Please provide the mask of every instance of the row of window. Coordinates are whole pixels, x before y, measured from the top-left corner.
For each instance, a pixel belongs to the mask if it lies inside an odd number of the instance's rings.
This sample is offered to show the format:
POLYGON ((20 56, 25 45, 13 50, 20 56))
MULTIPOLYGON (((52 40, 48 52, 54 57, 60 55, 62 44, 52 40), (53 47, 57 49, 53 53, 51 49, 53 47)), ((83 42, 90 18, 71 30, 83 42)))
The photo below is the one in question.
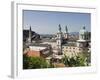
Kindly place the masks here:
POLYGON ((63 49, 67 48, 65 49, 77 49, 77 47, 62 47, 63 49))

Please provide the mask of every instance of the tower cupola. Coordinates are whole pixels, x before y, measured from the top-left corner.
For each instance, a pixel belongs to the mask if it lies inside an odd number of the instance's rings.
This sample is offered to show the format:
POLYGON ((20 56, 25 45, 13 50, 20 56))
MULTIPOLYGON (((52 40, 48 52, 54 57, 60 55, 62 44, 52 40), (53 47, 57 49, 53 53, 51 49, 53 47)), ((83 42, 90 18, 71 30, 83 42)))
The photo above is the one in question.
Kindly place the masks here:
POLYGON ((80 30, 79 35, 79 40, 87 40, 88 38, 88 32, 85 27, 84 25, 83 29, 80 30))

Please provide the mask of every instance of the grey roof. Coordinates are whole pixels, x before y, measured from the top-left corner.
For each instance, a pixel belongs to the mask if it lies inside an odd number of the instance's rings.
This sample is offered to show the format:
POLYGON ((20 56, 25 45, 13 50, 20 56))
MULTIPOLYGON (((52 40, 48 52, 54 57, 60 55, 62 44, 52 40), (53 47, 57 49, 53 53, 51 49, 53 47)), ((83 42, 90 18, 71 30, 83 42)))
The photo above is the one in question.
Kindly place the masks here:
POLYGON ((36 46, 47 47, 51 45, 47 44, 44 44, 36 43, 32 43, 27 46, 36 46))
POLYGON ((76 47, 76 43, 67 43, 62 46, 72 46, 76 47))

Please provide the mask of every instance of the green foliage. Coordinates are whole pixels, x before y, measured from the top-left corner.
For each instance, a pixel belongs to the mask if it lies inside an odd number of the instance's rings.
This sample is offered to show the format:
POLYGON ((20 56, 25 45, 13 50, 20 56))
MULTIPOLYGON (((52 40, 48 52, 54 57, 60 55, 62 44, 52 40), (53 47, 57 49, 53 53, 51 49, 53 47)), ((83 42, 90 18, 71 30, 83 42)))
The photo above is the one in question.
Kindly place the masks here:
POLYGON ((84 66, 88 66, 90 62, 90 57, 89 53, 80 53, 79 55, 71 57, 69 57, 65 55, 63 59, 62 59, 64 64, 65 64, 66 67, 71 67, 84 66))
POLYGON ((23 68, 26 69, 32 69, 43 68, 47 68, 48 66, 48 65, 45 59, 40 57, 29 57, 26 55, 24 55, 23 58, 23 68))
MULTIPOLYGON (((89 66, 91 62, 91 57, 90 53, 84 52, 86 53, 78 53, 78 55, 70 57, 65 55, 64 56, 62 59, 62 62, 60 63, 65 63, 63 64, 67 67, 76 67, 85 66, 89 66)), ((44 68, 54 68, 53 62, 51 60, 50 63, 46 62, 46 60, 44 58, 40 57, 28 57, 27 55, 23 55, 23 69, 31 69, 44 68)))
POLYGON ((29 60, 28 62, 29 59, 25 53, 23 56, 23 69, 27 69, 29 65, 29 60))

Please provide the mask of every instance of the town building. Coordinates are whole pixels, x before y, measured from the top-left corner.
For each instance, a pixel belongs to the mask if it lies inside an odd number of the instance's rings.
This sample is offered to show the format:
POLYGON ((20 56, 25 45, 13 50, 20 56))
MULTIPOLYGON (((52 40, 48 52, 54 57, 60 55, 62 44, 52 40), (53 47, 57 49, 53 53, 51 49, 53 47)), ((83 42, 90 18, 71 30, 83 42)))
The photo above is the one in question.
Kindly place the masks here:
POLYGON ((84 26, 79 32, 79 38, 72 41, 69 39, 70 37, 67 26, 65 26, 65 32, 62 32, 62 29, 60 23, 58 27, 58 32, 56 34, 55 39, 54 37, 52 41, 52 38, 47 40, 48 39, 44 40, 41 40, 39 43, 32 41, 31 28, 30 26, 29 33, 28 43, 26 43, 27 48, 24 50, 24 54, 27 54, 29 56, 38 57, 42 57, 46 59, 47 61, 48 62, 53 61, 53 63, 60 63, 62 58, 66 55, 66 56, 71 57, 75 56, 82 53, 83 54, 87 52, 91 52, 91 47, 90 42, 91 44, 91 39, 90 32, 88 32, 84 26))
MULTIPOLYGON (((90 36, 88 30, 87 32, 84 26, 79 32, 79 39, 75 41, 71 41, 73 42, 69 41, 68 37, 67 38, 66 43, 64 44, 62 44, 61 48, 62 46, 62 52, 63 54, 71 57, 72 56, 74 56, 80 53, 83 53, 91 51, 89 50, 90 48, 90 36)), ((68 34, 66 35, 68 36, 68 34)), ((64 37, 64 39, 65 39, 65 38, 64 37)))
POLYGON ((47 57, 52 54, 51 45, 47 44, 38 43, 37 44, 35 40, 32 40, 32 37, 35 35, 32 35, 32 34, 31 25, 30 28, 28 32, 30 33, 28 34, 29 36, 26 41, 26 43, 25 41, 23 45, 24 47, 23 54, 26 54, 27 56, 36 57, 43 57, 43 58, 47 57))

